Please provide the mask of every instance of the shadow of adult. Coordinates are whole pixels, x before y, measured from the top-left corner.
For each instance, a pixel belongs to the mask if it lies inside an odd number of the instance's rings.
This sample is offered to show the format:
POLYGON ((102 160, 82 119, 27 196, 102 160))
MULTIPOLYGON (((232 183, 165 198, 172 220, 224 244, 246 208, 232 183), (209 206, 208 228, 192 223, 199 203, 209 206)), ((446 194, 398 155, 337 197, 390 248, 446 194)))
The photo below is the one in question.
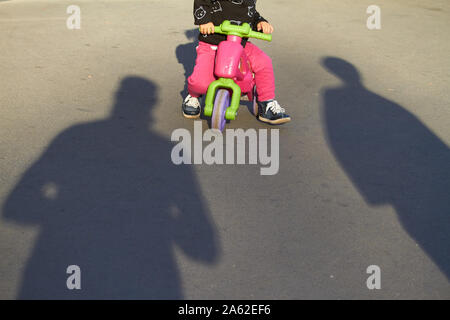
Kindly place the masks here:
POLYGON ((40 232, 25 270, 18 298, 27 299, 179 299, 183 298, 179 272, 174 255, 175 245, 191 258, 203 263, 213 263, 218 255, 218 245, 214 229, 195 178, 189 166, 177 166, 172 163, 170 155, 173 144, 164 137, 149 129, 152 120, 150 110, 157 102, 157 87, 153 82, 137 77, 127 77, 122 82, 116 94, 116 101, 110 117, 103 120, 73 126, 57 136, 40 158, 25 173, 6 201, 3 208, 3 218, 17 223, 38 225, 40 232), (67 290, 66 281, 69 276, 66 272, 69 265, 78 265, 81 270, 81 290, 67 290))
POLYGON ((401 106, 370 91, 364 87, 357 69, 345 60, 333 57, 329 57, 322 60, 323 67, 343 81, 342 85, 334 88, 327 88, 323 94, 324 99, 323 116, 328 142, 336 158, 368 204, 375 206, 388 204, 394 207, 404 228, 409 234, 432 259, 444 274, 449 278, 450 272, 450 153, 448 146, 444 143, 417 118, 401 106))

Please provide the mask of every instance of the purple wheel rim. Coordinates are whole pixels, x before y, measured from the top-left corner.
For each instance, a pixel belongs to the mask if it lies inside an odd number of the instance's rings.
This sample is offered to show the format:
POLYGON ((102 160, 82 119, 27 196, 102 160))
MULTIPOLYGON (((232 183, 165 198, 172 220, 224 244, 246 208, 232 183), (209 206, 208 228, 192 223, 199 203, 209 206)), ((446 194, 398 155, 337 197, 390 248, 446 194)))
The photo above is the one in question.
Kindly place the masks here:
POLYGON ((226 109, 227 109, 229 105, 230 99, 229 100, 230 95, 228 91, 229 90, 221 89, 217 92, 216 97, 216 99, 214 104, 214 108, 212 116, 212 127, 220 130, 221 132, 225 128, 226 122, 225 113, 226 115, 226 109))

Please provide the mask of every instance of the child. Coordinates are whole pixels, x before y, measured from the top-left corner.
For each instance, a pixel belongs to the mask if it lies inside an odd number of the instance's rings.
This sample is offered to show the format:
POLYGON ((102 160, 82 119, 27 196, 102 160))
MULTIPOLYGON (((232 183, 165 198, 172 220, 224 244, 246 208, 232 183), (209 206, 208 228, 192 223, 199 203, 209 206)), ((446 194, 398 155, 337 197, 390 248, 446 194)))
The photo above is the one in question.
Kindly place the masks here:
MULTIPOLYGON (((225 19, 236 24, 249 23, 253 30, 269 33, 273 33, 273 28, 256 10, 255 6, 256 0, 194 0, 194 14, 195 24, 200 26, 199 44, 197 48, 197 58, 193 73, 188 79, 188 94, 182 105, 183 114, 187 118, 198 118, 200 114, 200 104, 198 98, 206 92, 211 82, 215 80, 214 73, 214 67, 217 45, 222 41, 226 40, 226 35, 214 34, 214 26, 220 25, 225 19)), ((258 119, 271 124, 280 124, 292 120, 275 99, 275 87, 274 74, 271 60, 260 48, 243 38, 242 43, 245 47, 245 51, 255 77, 257 91, 258 113, 258 119)))

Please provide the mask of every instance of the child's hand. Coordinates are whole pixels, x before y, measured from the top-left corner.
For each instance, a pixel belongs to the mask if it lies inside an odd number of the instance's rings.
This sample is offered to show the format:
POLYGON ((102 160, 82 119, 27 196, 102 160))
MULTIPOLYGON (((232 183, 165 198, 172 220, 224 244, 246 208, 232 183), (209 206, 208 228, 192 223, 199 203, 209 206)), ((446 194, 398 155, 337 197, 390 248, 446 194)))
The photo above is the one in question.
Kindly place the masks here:
POLYGON ((269 34, 273 33, 274 29, 270 23, 263 21, 257 24, 257 30, 260 31, 262 30, 264 34, 269 34))
POLYGON ((210 23, 200 25, 200 33, 203 34, 214 34, 214 24, 212 22, 208 22, 210 23))

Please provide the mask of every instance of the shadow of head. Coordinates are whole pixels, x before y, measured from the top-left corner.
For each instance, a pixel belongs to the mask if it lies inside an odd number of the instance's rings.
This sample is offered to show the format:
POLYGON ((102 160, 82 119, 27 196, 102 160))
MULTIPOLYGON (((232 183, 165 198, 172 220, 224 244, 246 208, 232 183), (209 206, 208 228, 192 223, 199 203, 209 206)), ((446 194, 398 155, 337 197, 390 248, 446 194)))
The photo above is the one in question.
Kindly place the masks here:
POLYGON ((321 60, 321 64, 324 68, 347 84, 348 85, 361 85, 361 77, 359 71, 350 63, 342 59, 335 57, 326 57, 321 60))
POLYGON ((141 77, 135 76, 129 76, 122 80, 115 94, 116 102, 112 110, 111 116, 113 119, 130 120, 136 123, 140 123, 144 122, 147 124, 154 122, 151 113, 158 101, 158 86, 153 82, 141 77))

